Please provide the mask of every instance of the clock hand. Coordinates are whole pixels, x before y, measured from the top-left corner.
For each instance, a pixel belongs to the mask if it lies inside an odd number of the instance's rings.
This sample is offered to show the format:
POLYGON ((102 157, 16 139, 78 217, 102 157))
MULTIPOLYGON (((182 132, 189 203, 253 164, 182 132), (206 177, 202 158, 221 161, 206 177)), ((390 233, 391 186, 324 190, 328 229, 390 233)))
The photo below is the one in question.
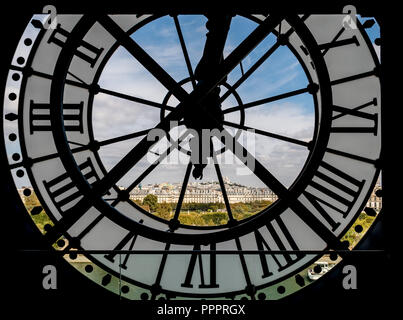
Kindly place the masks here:
MULTIPOLYGON (((189 94, 185 93, 186 95, 173 111, 164 118, 155 128, 163 130, 167 132, 170 127, 170 121, 180 120, 183 117, 185 109, 189 105, 193 105, 201 100, 215 88, 240 62, 252 50, 277 26, 281 18, 277 16, 270 16, 263 21, 237 48, 233 50, 229 56, 219 65, 216 72, 205 78, 205 81, 198 83, 194 91, 189 94)), ((149 141, 145 137, 123 158, 116 164, 102 180, 94 184, 92 188, 94 192, 102 194, 106 192, 123 177, 132 166, 136 163, 147 153, 149 148, 154 144, 154 141, 149 141)), ((109 27, 113 29, 114 34, 118 34, 129 48, 137 48, 135 45, 132 47, 132 39, 110 18, 106 16, 102 18, 102 23, 109 27)), ((143 51, 139 56, 137 50, 130 50, 135 57, 141 59, 148 55, 143 51)), ((162 81, 170 82, 167 77, 162 81)))
POLYGON ((195 70, 195 77, 197 81, 202 81, 209 77, 209 75, 217 70, 216 68, 222 63, 223 59, 223 53, 224 47, 230 26, 231 21, 232 17, 229 15, 207 15, 208 20, 206 24, 206 28, 210 31, 206 34, 206 40, 204 49, 203 54, 195 70))
MULTIPOLYGON (((217 14, 207 15, 208 20, 206 24, 208 31, 206 35, 206 40, 203 54, 195 70, 195 78, 202 84, 210 75, 215 73, 222 62, 223 58, 223 52, 231 21, 231 15, 217 14)), ((202 129, 210 126, 205 122, 212 122, 208 114, 201 110, 205 116, 199 116, 198 112, 194 112, 194 110, 189 109, 185 115, 185 123, 191 128, 195 129, 198 133, 199 139, 190 144, 191 152, 199 155, 198 159, 194 163, 194 169, 192 173, 193 177, 197 179, 202 179, 203 175, 203 171, 207 164, 207 156, 204 151, 202 145, 202 129)), ((218 83, 202 101, 202 109, 209 109, 209 111, 223 120, 219 99, 220 89, 218 83)), ((226 77, 220 82, 225 81, 226 77)))
POLYGON ((301 146, 309 148, 310 147, 310 143, 305 141, 273 133, 269 131, 266 131, 255 128, 248 126, 242 125, 227 121, 223 121, 223 125, 224 125, 244 130, 253 130, 254 134, 258 134, 272 138, 277 139, 291 143, 301 146))
MULTIPOLYGON (((77 167, 77 170, 70 173, 72 179, 76 180, 77 186, 85 196, 72 208, 63 217, 46 236, 49 241, 57 239, 63 230, 67 230, 90 208, 94 205, 94 200, 98 198, 95 207, 101 204, 99 196, 108 192, 147 152, 154 143, 144 138, 99 181, 89 185, 81 174, 65 140, 63 129, 63 116, 61 108, 51 108, 51 115, 56 124, 53 132, 56 142, 56 147, 59 153, 65 155, 62 159, 64 166, 72 168, 77 167)), ((169 130, 170 120, 180 120, 183 116, 185 107, 199 101, 218 85, 240 62, 247 55, 282 21, 280 17, 272 15, 265 19, 220 65, 216 73, 210 75, 203 83, 199 83, 193 91, 169 114, 155 128, 169 130)), ((76 28, 65 42, 65 49, 61 51, 54 73, 56 79, 52 84, 50 101, 57 106, 62 100, 62 92, 61 88, 64 83, 65 73, 64 65, 77 47, 82 36, 80 32, 92 26, 96 20, 94 16, 86 16, 80 22, 82 29, 76 28)), ((131 38, 123 30, 117 31, 115 22, 106 16, 105 20, 113 26, 116 32, 125 39, 126 44, 130 45, 131 38)), ((124 217, 114 214, 114 219, 126 221, 124 217)), ((136 57, 137 51, 132 52, 136 57)))

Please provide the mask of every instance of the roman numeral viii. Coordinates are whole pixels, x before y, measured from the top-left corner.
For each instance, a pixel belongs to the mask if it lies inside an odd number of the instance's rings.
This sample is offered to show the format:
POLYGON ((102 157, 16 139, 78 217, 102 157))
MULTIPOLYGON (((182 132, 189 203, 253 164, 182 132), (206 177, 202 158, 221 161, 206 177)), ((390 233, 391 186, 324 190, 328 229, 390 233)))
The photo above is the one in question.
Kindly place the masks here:
MULTIPOLYGON (((77 48, 75 55, 90 64, 91 67, 94 67, 99 57, 104 49, 102 48, 98 48, 91 44, 81 39, 80 47, 77 48)), ((67 38, 69 37, 70 33, 66 30, 62 28, 59 23, 48 39, 48 43, 53 43, 61 47, 63 47, 67 38)))
MULTIPOLYGON (((275 220, 265 225, 273 241, 269 241, 269 239, 264 237, 257 229, 254 233, 258 250, 278 251, 282 250, 289 251, 296 251, 300 250, 297 244, 281 218, 282 217, 278 217, 274 219, 275 220), (274 225, 274 222, 278 225, 276 229, 274 225)), ((277 271, 279 272, 287 268, 303 257, 304 255, 300 253, 296 253, 294 254, 285 252, 284 253, 268 255, 263 253, 259 254, 261 264, 263 273, 262 278, 268 277, 272 275, 274 270, 270 270, 268 262, 268 258, 271 257, 277 267, 277 271)))
MULTIPOLYGON (((51 131, 52 129, 51 125, 50 112, 51 105, 47 103, 34 103, 31 99, 30 104, 29 114, 30 128, 30 135, 37 131, 51 131)), ((66 131, 77 131, 83 134, 83 102, 78 103, 63 103, 63 113, 64 127, 66 131)))

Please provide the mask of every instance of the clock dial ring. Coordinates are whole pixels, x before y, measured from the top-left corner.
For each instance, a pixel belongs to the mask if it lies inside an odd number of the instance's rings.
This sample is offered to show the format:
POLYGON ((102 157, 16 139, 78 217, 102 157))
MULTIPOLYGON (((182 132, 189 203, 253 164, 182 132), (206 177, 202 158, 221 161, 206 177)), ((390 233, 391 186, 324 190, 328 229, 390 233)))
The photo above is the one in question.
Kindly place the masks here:
MULTIPOLYGON (((60 112, 55 108, 54 108, 51 115, 56 125, 53 132, 58 150, 65 165, 72 177, 72 179, 76 181, 78 187, 87 199, 93 199, 95 207, 105 214, 108 212, 107 216, 118 224, 122 224, 126 227, 132 226, 134 228, 138 228, 138 231, 148 237, 154 234, 154 238, 161 239, 168 242, 172 241, 182 243, 206 242, 207 240, 212 234, 207 235, 201 234, 194 235, 182 234, 169 234, 155 230, 151 230, 148 228, 135 222, 113 214, 114 208, 111 207, 101 199, 95 199, 96 197, 87 182, 80 183, 79 179, 82 179, 81 173, 78 171, 75 162, 70 153, 70 149, 66 150, 61 147, 65 134, 56 128, 63 123, 60 112), (71 160, 66 160, 68 158, 71 160)), ((56 83, 58 79, 62 77, 58 67, 66 63, 69 58, 63 55, 64 51, 62 51, 55 69, 55 75, 56 81, 52 82, 51 97, 52 102, 60 101, 60 96, 56 92, 62 83, 58 84, 56 83)), ((215 239, 221 242, 224 238, 223 233, 227 233, 226 238, 229 239, 239 232, 246 233, 244 224, 240 223, 239 225, 235 226, 230 229, 214 234, 215 239)), ((325 88, 321 90, 322 100, 325 101, 331 98, 329 94, 325 94, 326 80, 322 81, 325 88)), ((275 205, 270 207, 269 210, 274 211, 274 208, 281 209, 287 206, 279 206, 280 199, 275 205)), ((319 143, 324 146, 326 143, 326 139, 325 135, 320 135, 318 141, 324 141, 319 143)), ((256 224, 250 224, 249 231, 256 227, 256 224)), ((326 119, 323 119, 322 124, 322 128, 325 128, 326 119)), ((324 71, 322 76, 326 76, 326 71, 324 65, 323 67, 324 71)), ((313 175, 315 169, 313 166, 310 173, 313 175)), ((87 24, 91 25, 96 22, 93 21, 87 24)), ((265 220, 263 216, 261 216, 260 221, 265 220)), ((294 198, 298 195, 291 193, 294 198)), ((276 215, 272 212, 272 218, 276 215)), ((73 37, 73 31, 72 33, 70 39, 73 37)), ((64 142, 64 147, 66 146, 66 142, 64 142)), ((90 207, 87 204, 86 209, 90 207)), ((320 66, 316 67, 320 70, 320 66)), ((318 154, 318 159, 321 157, 318 154)), ((307 171, 305 173, 309 175, 307 171)))
MULTIPOLYGON (((101 63, 95 75, 93 83, 97 83, 108 60, 116 50, 120 44, 118 42, 114 45, 113 45, 101 63)), ((309 84, 313 83, 312 79, 305 65, 299 55, 291 43, 287 43, 288 48, 299 62, 303 69, 309 84)), ((131 34, 153 20, 162 17, 158 15, 156 16, 148 17, 137 25, 129 29, 126 33, 131 34)), ((225 228, 225 225, 209 226, 196 226, 180 224, 180 227, 186 229, 201 229, 208 230, 217 229, 217 230, 225 228)), ((314 93, 312 96, 314 101, 315 119, 313 138, 312 140, 315 141, 317 136, 318 124, 317 97, 314 93)), ((168 224, 167 220, 158 217, 152 214, 130 201, 129 204, 139 210, 147 216, 164 223, 168 224)), ((103 165, 98 152, 95 149, 94 153, 98 161, 98 164, 105 175, 107 171, 103 165)), ((243 16, 257 23, 261 23, 261 20, 253 16, 243 16)), ((94 140, 92 126, 92 121, 89 124, 91 128, 90 132, 91 140, 94 140)), ((249 217, 242 220, 243 223, 253 218, 254 217, 249 217)), ((244 116, 241 112, 241 125, 243 120, 244 116)), ((264 214, 265 210, 263 210, 259 213, 254 215, 264 214)), ((89 106, 92 113, 92 102, 89 106)), ((276 36, 277 34, 276 30, 272 31, 276 36)), ((172 95, 172 93, 168 91, 168 95, 172 95)), ((301 176, 303 171, 302 169, 300 174, 301 176)), ((233 93, 237 93, 235 89, 233 93)), ((165 101, 161 104, 164 105, 165 101)), ((243 109, 239 111, 245 111, 243 109)))

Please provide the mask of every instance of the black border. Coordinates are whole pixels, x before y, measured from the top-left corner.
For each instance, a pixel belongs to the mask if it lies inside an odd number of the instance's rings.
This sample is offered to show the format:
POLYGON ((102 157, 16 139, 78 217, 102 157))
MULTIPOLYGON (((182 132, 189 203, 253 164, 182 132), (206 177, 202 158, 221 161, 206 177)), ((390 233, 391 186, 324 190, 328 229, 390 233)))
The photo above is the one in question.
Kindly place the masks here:
MULTIPOLYGON (((382 177, 383 185, 384 214, 376 223, 374 230, 358 247, 385 250, 386 254, 370 254, 347 257, 342 264, 323 281, 315 283, 304 289, 303 296, 296 294, 277 302, 249 302, 247 306, 248 318, 256 318, 262 315, 273 316, 278 313, 285 316, 295 312, 319 316, 335 315, 341 317, 362 316, 373 315, 375 310, 385 314, 392 314, 390 309, 395 307, 394 298, 399 293, 390 292, 399 277, 398 265, 394 265, 391 260, 398 251, 398 230, 393 230, 392 217, 400 207, 399 195, 400 191, 393 188, 393 181, 398 180, 399 157, 392 150, 399 147, 392 142, 402 136, 399 132, 399 120, 396 115, 399 87, 395 80, 399 78, 394 66, 400 62, 398 52, 393 52, 393 43, 398 35, 395 23, 399 12, 393 12, 397 8, 361 1, 341 1, 336 4, 323 1, 299 2, 292 7, 287 3, 270 3, 277 11, 282 9, 288 12, 330 13, 339 12, 345 4, 353 4, 357 6, 358 12, 365 16, 374 16, 381 26, 382 52, 382 64, 381 73, 383 104, 391 108, 384 108, 382 123, 384 130, 383 156, 381 162, 384 168, 382 177), (341 269, 345 263, 355 264, 360 273, 358 291, 347 291, 340 288, 342 276, 341 269)), ((45 244, 37 237, 27 216, 9 175, 2 175, 1 182, 2 206, 6 221, 3 225, 3 242, 6 246, 6 253, 12 258, 13 266, 9 261, 4 267, 6 304, 11 309, 16 304, 19 308, 13 308, 13 315, 24 314, 41 315, 46 318, 50 313, 51 305, 60 307, 59 314, 69 309, 71 316, 77 315, 77 307, 86 305, 86 309, 81 309, 81 314, 91 309, 93 316, 102 311, 122 309, 126 310, 126 303, 117 301, 114 294, 109 294, 104 290, 97 290, 98 285, 94 285, 77 273, 78 277, 60 264, 60 277, 66 279, 60 283, 65 285, 66 290, 56 292, 45 292, 37 279, 41 266, 50 261, 58 266, 61 262, 50 256, 40 258, 32 254, 21 257, 18 250, 47 248, 45 244), (107 303, 108 308, 101 307, 102 302, 107 303)), ((56 4, 61 13, 76 13, 89 12, 99 7, 90 2, 82 3, 75 1, 36 1, 25 6, 21 3, 7 3, 4 10, 6 16, 1 21, 3 33, 2 60, 0 67, 0 79, 4 84, 7 74, 8 66, 19 38, 33 12, 40 12, 44 4, 56 4)), ((155 306, 145 302, 130 303, 131 313, 127 314, 136 319, 140 309, 146 311, 148 315, 155 316, 155 306)), ((137 8, 131 3, 121 4, 111 2, 102 6, 102 10, 115 13, 131 11, 137 8)), ((185 5, 168 3, 158 6, 156 10, 177 9, 194 10, 196 5, 189 2, 185 5)), ((249 2, 242 4, 231 4, 231 8, 242 9, 253 13, 262 8, 262 4, 256 4, 249 2)), ((154 9, 156 4, 148 1, 148 4, 135 4, 145 12, 154 9)), ((7 167, 6 155, 0 155, 2 169, 7 167)), ((4 143, 2 137, 0 143, 2 148, 4 143)))

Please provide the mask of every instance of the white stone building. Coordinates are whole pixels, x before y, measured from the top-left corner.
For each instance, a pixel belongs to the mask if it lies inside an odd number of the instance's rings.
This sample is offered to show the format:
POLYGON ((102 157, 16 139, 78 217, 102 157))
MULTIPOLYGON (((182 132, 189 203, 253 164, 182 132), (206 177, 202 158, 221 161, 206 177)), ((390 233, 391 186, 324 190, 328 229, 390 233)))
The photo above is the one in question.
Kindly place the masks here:
MULTIPOLYGON (((230 203, 261 201, 277 201, 277 196, 272 191, 267 188, 248 187, 232 183, 226 177, 225 184, 226 192, 230 203)), ((188 184, 183 203, 224 203, 224 199, 218 182, 196 183, 188 184)), ((142 201, 147 194, 153 194, 158 197, 158 202, 177 203, 180 195, 181 185, 179 184, 174 184, 170 185, 165 183, 163 184, 148 185, 140 188, 135 188, 130 194, 130 198, 133 200, 138 200, 142 201)))

